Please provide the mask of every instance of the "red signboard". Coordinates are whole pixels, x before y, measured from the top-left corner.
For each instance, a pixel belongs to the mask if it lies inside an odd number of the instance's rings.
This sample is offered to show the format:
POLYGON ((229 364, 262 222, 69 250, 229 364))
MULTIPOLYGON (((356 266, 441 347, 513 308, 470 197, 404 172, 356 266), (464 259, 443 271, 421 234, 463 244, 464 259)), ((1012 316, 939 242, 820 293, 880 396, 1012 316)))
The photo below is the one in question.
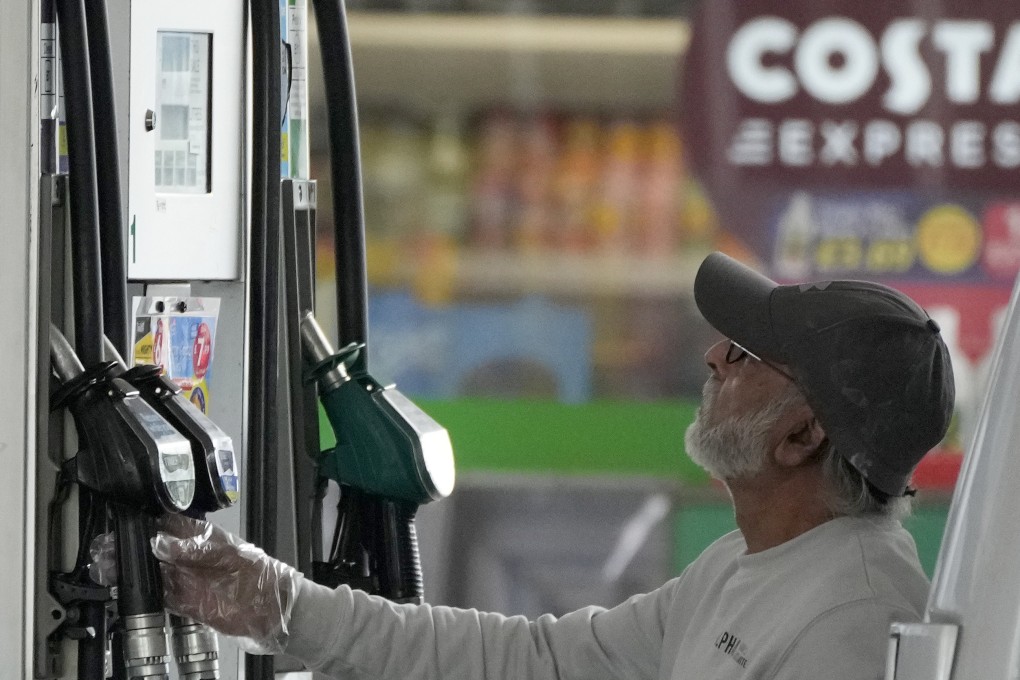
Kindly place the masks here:
POLYGON ((693 168, 711 199, 726 233, 757 258, 761 270, 780 281, 861 278, 882 281, 912 293, 941 320, 957 369, 958 389, 970 403, 960 404, 954 448, 964 444, 984 387, 982 372, 991 350, 997 316, 1005 305, 1020 263, 1020 22, 1010 3, 976 0, 849 3, 826 0, 704 0, 695 17, 681 83, 682 129, 693 168))
POLYGON ((865 273, 894 279, 963 280, 1010 284, 1020 262, 1017 171, 1020 166, 1020 29, 1010 4, 990 1, 847 3, 806 1, 714 0, 700 5, 683 71, 682 96, 685 136, 694 166, 726 224, 776 276, 794 278, 815 274, 865 273))

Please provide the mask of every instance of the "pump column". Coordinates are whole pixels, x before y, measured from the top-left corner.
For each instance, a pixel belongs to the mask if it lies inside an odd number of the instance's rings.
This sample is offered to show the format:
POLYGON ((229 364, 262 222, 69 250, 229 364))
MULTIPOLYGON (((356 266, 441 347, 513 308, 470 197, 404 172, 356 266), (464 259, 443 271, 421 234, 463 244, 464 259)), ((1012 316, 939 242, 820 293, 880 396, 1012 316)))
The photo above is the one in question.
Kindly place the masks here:
MULTIPOLYGON (((244 470, 247 388, 244 371, 248 342, 245 332, 247 300, 243 169, 245 165, 245 109, 246 3, 241 0, 211 3, 200 0, 182 0, 172 3, 130 2, 130 31, 110 36, 115 60, 130 63, 126 126, 129 139, 126 230, 129 296, 134 299, 133 312, 138 318, 152 314, 159 300, 174 321, 184 321, 184 309, 201 316, 200 303, 215 322, 207 324, 210 333, 202 339, 205 350, 211 350, 211 363, 200 392, 186 395, 232 438, 243 475, 244 470)), ((143 331, 133 328, 127 364, 141 358, 162 364, 171 378, 181 377, 165 354, 155 357, 143 331)), ((238 678, 241 654, 234 644, 219 640, 219 677, 238 678)), ((188 654, 188 644, 175 649, 179 674, 203 678, 199 655, 188 654)), ((233 533, 243 534, 240 507, 219 510, 211 519, 233 533)), ((192 361, 192 352, 184 352, 182 336, 172 337, 169 322, 159 343, 192 361)), ((175 619, 175 643, 184 640, 192 629, 175 619)))

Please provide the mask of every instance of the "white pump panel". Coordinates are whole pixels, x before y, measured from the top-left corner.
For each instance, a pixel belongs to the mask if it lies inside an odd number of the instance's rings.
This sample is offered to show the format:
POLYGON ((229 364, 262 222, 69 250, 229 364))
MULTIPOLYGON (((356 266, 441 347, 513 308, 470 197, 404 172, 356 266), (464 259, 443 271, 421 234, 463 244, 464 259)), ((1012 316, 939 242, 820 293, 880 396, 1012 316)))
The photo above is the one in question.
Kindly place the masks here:
POLYGON ((236 280, 240 278, 242 235, 241 194, 244 43, 244 3, 177 0, 173 3, 131 2, 131 55, 129 128, 130 166, 127 249, 130 280, 236 280))

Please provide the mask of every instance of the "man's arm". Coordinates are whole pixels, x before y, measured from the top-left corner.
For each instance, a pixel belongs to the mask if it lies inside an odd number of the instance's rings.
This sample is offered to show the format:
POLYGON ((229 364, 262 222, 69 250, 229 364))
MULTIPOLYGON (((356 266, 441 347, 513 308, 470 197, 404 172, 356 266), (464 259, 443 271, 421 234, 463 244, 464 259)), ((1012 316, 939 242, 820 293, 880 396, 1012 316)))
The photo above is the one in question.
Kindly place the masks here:
POLYGON ((907 622, 917 620, 917 615, 908 609, 868 599, 849 602, 824 613, 807 626, 790 647, 780 662, 773 680, 879 680, 884 677, 890 625, 894 621, 907 622))
POLYGON ((650 594, 636 596, 611 610, 588 608, 561 617, 544 616, 536 620, 441 607, 400 605, 343 586, 335 590, 318 585, 253 545, 210 524, 175 516, 161 519, 161 528, 153 542, 153 553, 160 562, 167 609, 209 625, 221 633, 248 638, 266 653, 287 652, 314 668, 345 678, 449 680, 596 680, 617 678, 657 680, 665 619, 682 576, 650 594))
POLYGON ((364 679, 507 680, 566 680, 657 679, 661 654, 663 610, 671 601, 672 583, 653 593, 635 597, 610 610, 591 607, 557 618, 547 615, 536 620, 436 606, 400 605, 342 586, 334 591, 305 579, 299 579, 286 652, 309 664, 312 668, 338 677, 364 679))

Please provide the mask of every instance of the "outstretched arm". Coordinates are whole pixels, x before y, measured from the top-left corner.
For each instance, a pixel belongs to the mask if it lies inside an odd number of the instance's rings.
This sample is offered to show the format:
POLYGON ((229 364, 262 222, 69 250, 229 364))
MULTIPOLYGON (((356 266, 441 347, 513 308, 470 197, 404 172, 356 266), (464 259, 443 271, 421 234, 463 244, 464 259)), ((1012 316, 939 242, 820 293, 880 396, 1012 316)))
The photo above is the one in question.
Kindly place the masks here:
POLYGON ((163 529, 154 541, 154 553, 161 562, 168 609, 203 622, 226 634, 251 638, 268 653, 285 652, 330 675, 361 679, 510 680, 607 680, 619 678, 656 680, 658 673, 665 616, 672 594, 670 583, 654 593, 634 597, 611 610, 591 607, 557 618, 547 615, 536 620, 429 605, 401 605, 343 586, 335 590, 316 584, 254 546, 207 523, 173 517, 164 521, 163 529))
POLYGON ((305 661, 311 667, 337 677, 365 679, 412 678, 443 680, 515 679, 542 680, 656 679, 661 652, 662 630, 655 594, 638 596, 611 610, 591 607, 556 618, 547 614, 533 621, 522 617, 427 605, 401 605, 342 586, 335 591, 301 578, 298 588, 287 653, 305 661))

